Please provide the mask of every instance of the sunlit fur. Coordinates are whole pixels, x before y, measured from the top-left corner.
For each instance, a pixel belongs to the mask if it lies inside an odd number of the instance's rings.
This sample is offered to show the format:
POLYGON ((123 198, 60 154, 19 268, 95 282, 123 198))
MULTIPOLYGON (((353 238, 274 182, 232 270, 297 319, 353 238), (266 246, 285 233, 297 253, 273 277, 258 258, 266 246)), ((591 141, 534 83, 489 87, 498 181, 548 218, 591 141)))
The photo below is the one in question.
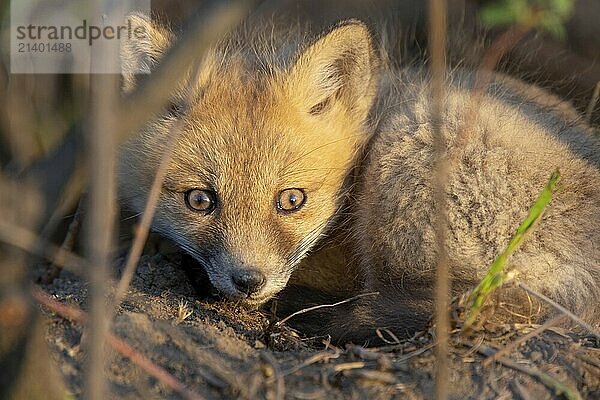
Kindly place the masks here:
MULTIPOLYGON (((176 146, 162 190, 153 228, 177 243, 205 267, 212 283, 225 297, 242 299, 250 303, 261 303, 282 289, 297 264, 322 235, 340 206, 344 183, 357 156, 368 137, 367 119, 376 91, 374 70, 376 65, 367 29, 357 21, 338 27, 335 34, 315 39, 308 43, 300 33, 286 33, 291 41, 265 54, 265 41, 251 42, 236 36, 220 45, 204 58, 198 82, 174 82, 173 102, 183 102, 190 87, 195 99, 183 116, 166 114, 148 123, 147 127, 124 146, 120 159, 120 178, 121 196, 134 211, 142 210, 151 184, 175 121, 183 117, 184 127, 176 146), (237 292, 230 279, 234 270, 259 269, 266 277, 266 287, 248 298, 237 292), (217 210, 208 215, 188 210, 184 200, 184 193, 192 188, 209 189, 218 194, 217 210), (304 207, 293 213, 279 211, 276 206, 279 192, 288 188, 303 188, 307 197, 304 207)), ((133 19, 149 32, 153 41, 128 43, 123 48, 124 66, 140 64, 131 60, 149 54, 151 62, 159 59, 170 35, 160 28, 152 27, 145 18, 138 16, 133 19)), ((124 77, 126 91, 135 85, 136 76, 125 68, 124 77)))
MULTIPOLYGON (((245 302, 261 303, 284 288, 293 270, 297 269, 280 303, 292 299, 296 304, 319 303, 322 297, 306 298, 317 293, 349 297, 361 291, 380 293, 344 305, 306 313, 305 324, 295 318, 303 328, 341 340, 368 341, 377 328, 389 328, 400 336, 424 328, 432 313, 437 247, 434 231, 436 215, 433 200, 435 166, 427 72, 418 68, 396 69, 389 64, 377 69, 371 37, 364 25, 355 21, 340 25, 314 41, 295 32, 239 33, 206 56, 198 82, 174 82, 173 100, 180 103, 191 86, 195 99, 187 115, 166 114, 153 121, 124 147, 121 158, 121 194, 135 212, 141 211, 173 122, 181 117, 186 122, 164 183, 154 228, 179 244, 205 267, 214 286, 230 299, 241 297, 230 284, 232 271, 257 267, 267 276, 267 286, 245 302), (220 201, 216 210, 208 216, 186 209, 183 193, 193 188, 215 190, 220 201), (296 213, 281 213, 276 210, 276 195, 285 188, 303 188, 307 194, 306 206, 296 213), (302 259, 326 233, 319 249, 302 259)), ((590 321, 598 321, 600 293, 600 143, 570 105, 540 89, 496 74, 478 104, 470 104, 474 72, 451 70, 442 118, 449 162, 446 196, 448 217, 447 247, 454 295, 474 285, 508 241, 556 167, 562 172, 561 188, 536 229, 508 263, 518 279, 590 321), (464 143, 456 141, 468 120, 464 143)), ((501 290, 499 319, 525 322, 546 318, 548 309, 538 313, 521 290, 501 290)), ((155 42, 125 45, 125 61, 149 53, 151 61, 160 58, 169 35, 139 19, 157 38, 155 42)), ((134 86, 136 77, 125 70, 125 91, 134 86)))

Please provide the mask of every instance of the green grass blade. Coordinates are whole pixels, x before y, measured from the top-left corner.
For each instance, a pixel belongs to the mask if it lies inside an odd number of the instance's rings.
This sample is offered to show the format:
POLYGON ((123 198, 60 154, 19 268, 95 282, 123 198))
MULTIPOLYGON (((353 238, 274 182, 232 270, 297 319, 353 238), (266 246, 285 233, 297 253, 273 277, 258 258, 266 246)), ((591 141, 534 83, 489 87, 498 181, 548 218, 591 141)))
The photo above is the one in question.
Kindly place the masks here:
POLYGON ((486 300, 491 294, 497 288, 506 280, 507 274, 505 267, 507 262, 510 257, 521 245, 526 236, 530 233, 535 225, 541 218, 546 208, 552 199, 557 187, 560 178, 560 174, 557 169, 551 176, 546 186, 538 196, 536 200, 530 209, 528 215, 518 228, 505 249, 494 261, 491 265, 486 275, 477 286, 470 294, 467 302, 470 306, 463 330, 469 329, 474 322, 486 300))

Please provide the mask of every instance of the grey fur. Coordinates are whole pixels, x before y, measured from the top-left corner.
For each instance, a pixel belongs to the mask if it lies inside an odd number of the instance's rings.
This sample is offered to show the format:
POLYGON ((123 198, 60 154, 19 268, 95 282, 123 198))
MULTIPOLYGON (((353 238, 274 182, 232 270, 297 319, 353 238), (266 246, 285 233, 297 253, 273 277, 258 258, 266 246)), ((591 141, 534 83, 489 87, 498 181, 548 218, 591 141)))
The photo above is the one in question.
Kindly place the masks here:
MULTIPOLYGON (((473 75, 464 70, 451 73, 443 116, 443 127, 450 163, 446 191, 448 222, 447 250, 454 295, 476 285, 494 259, 504 248, 554 170, 558 167, 562 175, 561 187, 534 232, 510 260, 509 267, 516 272, 516 279, 545 294, 588 321, 598 322, 600 309, 600 144, 593 133, 568 104, 540 89, 501 75, 495 75, 487 93, 474 111, 477 117, 468 129, 466 144, 457 147, 456 138, 468 119, 473 75)), ((378 107, 379 123, 355 185, 347 249, 355 249, 354 258, 364 283, 363 292, 380 292, 379 300, 366 300, 353 308, 354 317, 332 324, 332 332, 337 338, 368 339, 377 327, 388 327, 401 334, 421 329, 432 315, 437 247, 434 228, 436 213, 433 201, 435 158, 430 115, 430 100, 426 73, 420 70, 408 69, 386 74, 378 107)), ((516 314, 535 321, 546 317, 546 311, 532 310, 525 295, 514 290, 501 289, 500 300, 508 303, 509 313, 498 312, 502 319, 522 321, 516 314)))

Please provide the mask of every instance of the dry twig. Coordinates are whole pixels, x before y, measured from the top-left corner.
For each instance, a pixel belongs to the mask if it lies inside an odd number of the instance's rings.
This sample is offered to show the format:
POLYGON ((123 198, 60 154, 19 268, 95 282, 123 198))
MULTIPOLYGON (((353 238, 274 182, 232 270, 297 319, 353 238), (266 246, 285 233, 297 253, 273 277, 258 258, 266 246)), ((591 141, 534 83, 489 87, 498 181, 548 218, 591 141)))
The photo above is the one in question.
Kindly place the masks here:
POLYGON ((335 365, 333 369, 334 369, 335 372, 341 372, 346 370, 355 369, 361 369, 365 367, 366 366, 365 362, 361 361, 357 361, 355 362, 350 362, 342 363, 335 365))
MULTIPOLYGON (((87 295, 88 299, 90 320, 86 327, 89 337, 85 373, 85 397, 91 400, 105 400, 107 390, 104 373, 106 361, 105 346, 109 329, 106 299, 109 270, 112 264, 113 246, 113 236, 116 218, 116 150, 115 129, 119 124, 115 118, 115 107, 119 98, 119 82, 117 76, 110 74, 95 74, 90 76, 90 114, 85 136, 87 143, 86 155, 89 159, 87 166, 89 177, 89 195, 87 199, 86 252, 91 266, 85 272, 89 283, 87 295)), ((117 52, 109 52, 106 43, 102 42, 100 46, 92 48, 91 57, 94 64, 105 65, 118 57, 117 52)), ((97 0, 93 4, 95 15, 102 15, 106 11, 101 1, 97 0)))
MULTIPOLYGON (((319 362, 327 362, 333 359, 337 359, 341 353, 337 351, 335 352, 328 351, 324 351, 315 354, 307 359, 303 362, 287 370, 282 372, 281 375, 283 377, 293 374, 299 371, 304 368, 319 362)), ((272 378, 267 382, 272 382, 273 380, 272 378)))
POLYGON ((445 0, 429 0, 429 33, 431 65, 431 93, 432 99, 430 117, 434 140, 436 162, 434 197, 436 215, 434 227, 437 245, 435 304, 435 326, 438 343, 436 350, 435 383, 435 397, 440 400, 448 397, 449 387, 449 362, 448 333, 450 329, 450 317, 449 306, 450 292, 449 263, 446 245, 448 219, 446 199, 446 187, 448 179, 448 158, 446 152, 446 142, 443 132, 443 114, 446 79, 446 51, 447 21, 447 5, 445 0))
POLYGON ((379 328, 375 330, 377 336, 385 343, 389 345, 399 345, 401 342, 399 338, 392 332, 388 329, 385 329, 379 328), (387 339, 384 335, 388 335, 392 340, 387 339))
POLYGON ((367 381, 372 381, 381 384, 394 385, 398 384, 398 379, 393 373, 385 372, 363 369, 358 369, 356 370, 348 370, 347 373, 356 378, 367 381))
MULTIPOLYGON (((535 369, 527 367, 511 360, 505 358, 499 357, 496 361, 509 368, 526 374, 534 378, 543 384, 548 388, 552 390, 555 394, 564 396, 568 400, 583 400, 581 396, 576 389, 557 380, 551 376, 535 369)), ((477 348, 479 353, 485 356, 491 356, 495 353, 491 348, 485 345, 481 345, 477 348)))
POLYGON ((368 296, 379 295, 379 292, 371 292, 369 293, 360 294, 342 301, 331 304, 326 304, 309 307, 295 312, 279 321, 274 324, 275 327, 279 327, 292 318, 298 315, 306 313, 312 311, 324 308, 330 308, 354 301, 360 298, 366 297, 368 296))
POLYGON ((565 315, 561 315, 546 322, 542 325, 534 330, 510 343, 503 348, 497 351, 492 355, 484 360, 482 364, 484 366, 488 366, 491 362, 495 361, 500 357, 504 356, 508 354, 530 339, 542 333, 549 328, 561 322, 565 317, 565 315))
POLYGON ((520 281, 517 285, 530 294, 545 302, 550 305, 557 310, 571 319, 597 337, 600 338, 600 333, 593 327, 574 314, 551 299, 544 295, 534 290, 525 284, 520 281))

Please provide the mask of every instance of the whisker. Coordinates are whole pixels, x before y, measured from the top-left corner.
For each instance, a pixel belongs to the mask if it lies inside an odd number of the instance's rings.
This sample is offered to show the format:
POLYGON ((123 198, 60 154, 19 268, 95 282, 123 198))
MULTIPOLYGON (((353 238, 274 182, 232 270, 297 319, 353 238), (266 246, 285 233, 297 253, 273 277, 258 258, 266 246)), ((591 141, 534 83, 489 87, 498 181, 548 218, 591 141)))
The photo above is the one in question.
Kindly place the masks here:
POLYGON ((280 172, 283 176, 284 175, 288 168, 293 164, 304 157, 313 153, 314 152, 324 148, 331 145, 344 141, 348 140, 352 138, 352 136, 349 136, 331 141, 312 149, 309 151, 301 154, 297 157, 292 160, 281 169, 280 172))
POLYGON ((122 217, 121 221, 126 221, 131 220, 140 216, 144 213, 140 212, 139 212, 123 218, 122 217))
POLYGON ((285 267, 287 270, 291 269, 306 255, 308 251, 324 234, 325 229, 330 222, 329 220, 322 223, 315 228, 306 235, 302 240, 296 249, 291 255, 286 262, 285 267))

